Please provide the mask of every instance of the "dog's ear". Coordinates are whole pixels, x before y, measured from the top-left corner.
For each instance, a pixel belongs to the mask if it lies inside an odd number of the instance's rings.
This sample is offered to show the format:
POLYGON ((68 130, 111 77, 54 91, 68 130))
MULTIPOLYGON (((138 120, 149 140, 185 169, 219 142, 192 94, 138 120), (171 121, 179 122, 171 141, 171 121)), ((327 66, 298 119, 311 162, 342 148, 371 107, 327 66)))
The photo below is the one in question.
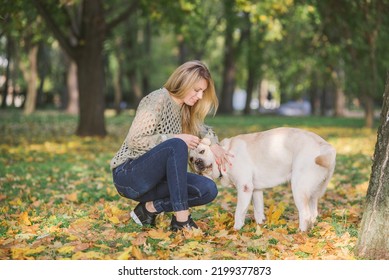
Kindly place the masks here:
POLYGON ((211 140, 208 138, 204 138, 202 139, 201 139, 200 143, 204 144, 205 145, 210 146, 211 144, 211 140))

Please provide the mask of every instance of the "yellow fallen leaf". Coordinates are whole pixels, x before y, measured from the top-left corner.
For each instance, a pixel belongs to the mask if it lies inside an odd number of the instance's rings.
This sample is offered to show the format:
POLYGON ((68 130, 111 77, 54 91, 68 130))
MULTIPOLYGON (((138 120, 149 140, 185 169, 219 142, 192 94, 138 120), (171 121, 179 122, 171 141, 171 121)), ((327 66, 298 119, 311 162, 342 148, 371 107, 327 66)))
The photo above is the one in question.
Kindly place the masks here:
POLYGON ((33 248, 25 247, 17 248, 13 248, 11 249, 12 259, 24 259, 28 256, 35 255, 33 254, 38 254, 44 251, 46 247, 42 246, 38 246, 40 247, 33 248))
POLYGON ((270 225, 275 225, 284 224, 285 222, 284 220, 280 220, 280 218, 283 213, 285 209, 285 204, 282 202, 280 202, 275 208, 274 203, 271 204, 267 212, 267 223, 270 225))
POLYGON ((26 211, 22 213, 21 213, 19 217, 19 220, 22 224, 30 226, 28 225, 31 225, 31 221, 29 219, 28 212, 26 211))
POLYGON ((203 232, 201 229, 201 228, 194 228, 190 230, 183 229, 183 233, 186 239, 189 239, 202 240, 203 238, 204 233, 203 232))
POLYGON ((170 239, 170 236, 171 232, 165 232, 161 229, 153 229, 148 232, 149 237, 155 239, 159 239, 163 240, 166 239, 170 239))
POLYGON ((108 220, 113 223, 115 224, 119 224, 120 223, 120 219, 119 221, 118 217, 114 216, 110 217, 109 216, 108 220))
POLYGON ((311 254, 314 253, 315 249, 313 245, 311 244, 302 244, 304 245, 300 245, 298 248, 300 251, 311 254))
POLYGON ((16 198, 8 203, 11 205, 14 206, 21 206, 22 204, 22 202, 20 198, 18 198, 20 197, 16 198))
POLYGON ((62 247, 56 250, 61 254, 67 254, 73 252, 75 248, 75 246, 65 246, 63 247, 62 247))
POLYGON ((227 230, 223 229, 221 230, 217 233, 216 232, 215 237, 220 238, 228 238, 229 236, 229 232, 227 230))
POLYGON ((135 240, 132 241, 133 246, 134 245, 139 245, 137 246, 145 244, 146 240, 147 234, 146 232, 142 232, 138 234, 135 240))
POLYGON ((70 201, 73 202, 77 202, 78 200, 78 193, 76 192, 73 193, 65 195, 65 199, 70 201))
POLYGON ((127 249, 123 252, 116 258, 119 260, 129 260, 131 255, 130 254, 132 249, 132 245, 131 247, 127 249))
POLYGON ((80 251, 76 253, 72 256, 73 261, 74 260, 100 260, 104 259, 104 254, 100 252, 93 251, 85 252, 80 251))
POLYGON ((141 251, 138 246, 132 246, 131 254, 132 252, 132 255, 136 258, 134 259, 140 260, 144 259, 143 256, 142 252, 141 251))

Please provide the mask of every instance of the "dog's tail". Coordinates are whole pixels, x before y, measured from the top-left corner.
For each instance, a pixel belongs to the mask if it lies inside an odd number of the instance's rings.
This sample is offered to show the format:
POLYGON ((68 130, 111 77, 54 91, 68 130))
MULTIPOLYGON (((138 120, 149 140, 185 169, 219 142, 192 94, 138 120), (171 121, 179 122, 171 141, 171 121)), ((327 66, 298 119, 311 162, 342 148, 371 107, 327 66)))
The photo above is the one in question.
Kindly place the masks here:
POLYGON ((335 166, 336 154, 336 150, 330 144, 326 143, 321 145, 320 150, 321 150, 320 155, 315 158, 315 163, 325 168, 330 168, 331 166, 335 166))

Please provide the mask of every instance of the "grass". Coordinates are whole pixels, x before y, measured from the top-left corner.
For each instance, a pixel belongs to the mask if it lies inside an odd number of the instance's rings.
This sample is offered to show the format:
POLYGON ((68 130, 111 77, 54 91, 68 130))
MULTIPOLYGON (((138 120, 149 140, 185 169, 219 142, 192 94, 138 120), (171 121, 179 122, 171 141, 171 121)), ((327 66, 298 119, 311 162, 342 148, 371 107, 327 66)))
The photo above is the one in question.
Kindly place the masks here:
POLYGON ((109 135, 104 138, 87 137, 81 138, 74 136, 78 118, 53 111, 40 111, 28 117, 17 111, 0 111, 0 248, 0 259, 354 259, 353 249, 355 245, 371 168, 371 160, 376 139, 376 131, 363 128, 364 121, 360 119, 309 117, 251 116, 219 116, 207 119, 206 123, 212 126, 220 138, 282 126, 299 127, 316 132, 337 148, 337 164, 334 176, 325 195, 319 202, 320 216, 314 229, 307 234, 298 231, 297 213, 290 190, 284 185, 265 191, 265 211, 282 211, 280 219, 257 227, 250 208, 246 224, 239 232, 232 229, 236 197, 235 189, 220 188, 218 197, 213 203, 193 209, 193 217, 197 220, 201 231, 183 234, 168 231, 170 213, 159 216, 157 229, 141 229, 129 219, 129 211, 136 203, 119 196, 113 186, 108 163, 120 146, 127 133, 133 116, 128 111, 117 117, 107 112, 106 125, 109 135))

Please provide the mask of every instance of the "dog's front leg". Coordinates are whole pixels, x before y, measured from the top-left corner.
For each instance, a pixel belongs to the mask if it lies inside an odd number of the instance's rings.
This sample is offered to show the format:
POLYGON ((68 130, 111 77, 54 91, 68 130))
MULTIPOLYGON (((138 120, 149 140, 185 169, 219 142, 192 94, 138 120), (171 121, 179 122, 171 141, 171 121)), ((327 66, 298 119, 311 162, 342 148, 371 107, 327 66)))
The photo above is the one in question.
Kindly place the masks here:
POLYGON ((252 198, 253 190, 253 186, 243 185, 237 187, 238 192, 238 196, 237 205, 235 213, 235 220, 234 227, 237 231, 243 227, 245 221, 245 217, 251 200, 252 198))
POLYGON ((263 224, 263 223, 265 220, 264 207, 263 192, 262 190, 254 189, 253 195, 254 213, 255 220, 257 224, 263 224))

